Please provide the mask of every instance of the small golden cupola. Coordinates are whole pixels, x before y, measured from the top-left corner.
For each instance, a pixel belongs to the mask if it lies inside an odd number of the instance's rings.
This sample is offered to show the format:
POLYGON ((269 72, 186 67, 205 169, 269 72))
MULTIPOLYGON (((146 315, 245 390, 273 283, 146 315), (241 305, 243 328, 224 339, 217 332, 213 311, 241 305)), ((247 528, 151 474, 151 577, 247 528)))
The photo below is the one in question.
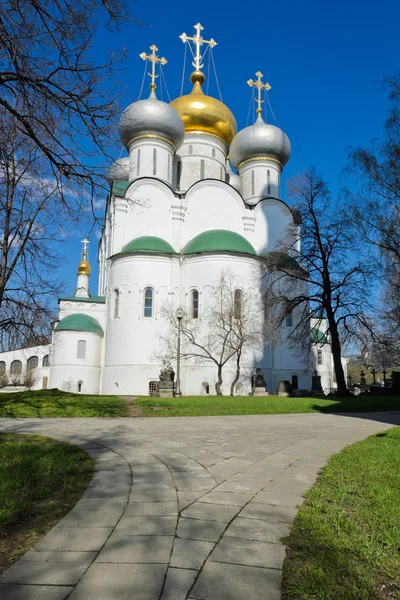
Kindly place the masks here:
POLYGON ((91 268, 89 263, 87 259, 87 248, 88 240, 84 239, 82 243, 83 243, 84 246, 83 251, 83 257, 79 264, 78 263, 78 268, 77 275, 84 275, 89 276, 91 271, 91 268))
POLYGON ((205 40, 201 35, 202 26, 198 23, 195 27, 197 33, 192 37, 188 37, 184 32, 180 37, 184 43, 190 40, 194 44, 196 51, 193 64, 195 71, 191 74, 190 78, 193 88, 190 94, 182 96, 173 100, 170 104, 175 109, 182 119, 186 133, 205 133, 217 136, 229 147, 229 146, 237 131, 237 127, 235 117, 227 106, 222 102, 212 97, 205 94, 202 89, 202 85, 206 79, 201 69, 203 66, 200 51, 201 46, 205 44, 211 48, 216 45, 215 39, 205 40))

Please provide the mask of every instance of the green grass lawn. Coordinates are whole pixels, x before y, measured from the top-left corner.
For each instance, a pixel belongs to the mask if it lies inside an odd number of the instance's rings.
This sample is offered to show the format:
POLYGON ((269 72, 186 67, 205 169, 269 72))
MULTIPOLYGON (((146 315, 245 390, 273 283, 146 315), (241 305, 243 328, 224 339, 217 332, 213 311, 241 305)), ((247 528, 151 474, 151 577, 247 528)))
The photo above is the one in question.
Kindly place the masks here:
POLYGON ((288 549, 283 572, 283 600, 367 600, 400 599, 400 427, 385 431, 348 447, 330 459, 312 488, 305 494, 306 502, 300 509, 287 542, 288 549))
POLYGON ((64 516, 69 512, 82 495, 93 475, 93 461, 85 452, 73 445, 42 436, 10 433, 0 433, 0 573, 29 549, 40 537, 46 533, 64 516))
POLYGON ((269 395, 265 397, 235 396, 186 396, 178 398, 137 397, 134 401, 134 406, 142 408, 143 416, 163 417, 176 416, 227 415, 303 413, 318 412, 360 412, 377 411, 400 410, 400 397, 355 397, 347 400, 340 400, 314 397, 296 398, 287 398, 269 395), (166 410, 152 410, 153 407, 166 410))
POLYGON ((108 417, 125 416, 128 411, 123 399, 112 396, 104 396, 66 393, 57 389, 6 393, 0 393, 0 417, 108 417))

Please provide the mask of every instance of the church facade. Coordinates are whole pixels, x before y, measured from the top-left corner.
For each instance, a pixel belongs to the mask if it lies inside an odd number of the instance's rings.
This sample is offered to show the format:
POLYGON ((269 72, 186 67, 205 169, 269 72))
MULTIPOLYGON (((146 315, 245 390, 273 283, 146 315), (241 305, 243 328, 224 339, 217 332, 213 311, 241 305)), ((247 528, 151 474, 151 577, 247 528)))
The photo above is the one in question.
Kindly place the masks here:
MULTIPOLYGON (((235 287, 233 294, 238 302, 250 297, 257 329, 261 333, 265 328, 261 283, 261 257, 275 250, 290 224, 300 228, 299 216, 281 199, 280 178, 291 152, 289 139, 281 129, 265 122, 262 117, 261 90, 270 87, 263 83, 261 73, 257 73, 257 80, 248 82, 257 90, 259 103, 254 124, 238 132, 234 115, 224 103, 204 93, 201 47, 214 42, 202 39, 200 26, 196 26, 196 36, 181 36, 186 43, 192 41, 195 49, 194 71, 191 76, 192 91, 167 104, 156 97, 155 66, 160 60, 153 45, 151 55, 143 55, 153 68, 149 98, 132 103, 122 114, 118 130, 127 155, 115 162, 109 170, 110 191, 98 253, 99 278, 97 295, 93 295, 89 285, 90 271, 86 241, 78 272, 77 286, 73 295, 59 299, 59 320, 54 324, 51 345, 0 354, 0 371, 10 374, 10 382, 20 382, 35 362, 37 373, 33 388, 47 387, 92 394, 147 394, 155 390, 163 360, 163 347, 171 334, 166 314, 174 315, 179 308, 189 329, 205 339, 210 298, 223 273, 229 273, 235 287), (27 362, 34 355, 36 361, 27 362)), ((289 380, 296 388, 311 389, 311 377, 317 370, 326 391, 334 387, 330 346, 322 330, 314 333, 309 356, 300 352, 287 340, 297 318, 294 313, 285 320, 274 342, 262 334, 262 343, 246 348, 241 363, 241 372, 234 391, 238 394, 250 394, 254 369, 262 369, 270 394, 281 380, 289 380)), ((179 378, 183 395, 203 395, 214 392, 217 375, 216 363, 194 355, 187 339, 182 339, 179 378)), ((223 391, 228 394, 236 373, 236 363, 233 356, 223 367, 223 391)), ((176 372, 176 356, 166 356, 176 372)))

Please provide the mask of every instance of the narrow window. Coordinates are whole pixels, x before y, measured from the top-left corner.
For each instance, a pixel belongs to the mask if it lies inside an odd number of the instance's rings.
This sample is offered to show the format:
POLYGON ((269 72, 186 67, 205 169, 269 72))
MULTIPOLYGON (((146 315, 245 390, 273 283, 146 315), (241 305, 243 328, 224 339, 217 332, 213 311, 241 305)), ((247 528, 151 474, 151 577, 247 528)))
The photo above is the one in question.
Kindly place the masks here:
POLYGON ((77 343, 77 358, 80 359, 85 359, 86 357, 86 341, 82 340, 79 340, 77 343))
POLYGON ((36 356, 31 356, 27 361, 27 368, 28 370, 32 370, 38 367, 38 357, 36 356))
POLYGON ((153 149, 153 175, 155 176, 157 173, 157 150, 155 149, 153 149))
POLYGON ((236 319, 240 319, 242 315, 243 296, 243 292, 239 289, 234 290, 234 318, 236 319))
POLYGON ((215 149, 212 149, 212 157, 215 158, 216 157, 216 153, 215 149))
POLYGON ((192 155, 193 153, 193 146, 191 145, 189 145, 189 155, 192 155))
POLYGON ((140 173, 140 149, 138 149, 137 154, 137 158, 136 171, 138 177, 140 173))
POLYGON ((80 393, 82 392, 83 384, 83 382, 82 381, 78 381, 77 386, 77 392, 80 393))
POLYGON ((120 317, 120 293, 119 289, 115 289, 114 292, 114 305, 113 318, 116 319, 120 317))
POLYGON ((180 160, 178 160, 176 166, 176 186, 178 190, 180 187, 181 175, 182 165, 180 160))
POLYGON ((291 328, 289 327, 293 327, 293 317, 292 312, 289 312, 286 316, 286 321, 285 319, 286 325, 286 327, 291 328))
POLYGON ((14 360, 11 364, 10 368, 10 372, 11 376, 16 376, 21 375, 22 371, 22 365, 21 361, 18 360, 14 360))
POLYGON ((292 388, 293 390, 297 390, 298 388, 298 376, 296 375, 292 375, 292 388))
POLYGON ((269 196, 271 192, 270 177, 270 170, 267 170, 267 192, 269 196))
POLYGON ((46 376, 42 378, 42 389, 47 389, 48 387, 48 377, 46 376))
POLYGON ((220 179, 223 180, 223 170, 221 166, 220 169, 220 179))
POLYGON ((199 313, 199 294, 198 290, 192 290, 191 295, 191 315, 193 319, 198 319, 199 313))
POLYGON ((149 287, 144 290, 144 317, 152 318, 153 314, 153 289, 149 287))
POLYGON ((205 164, 204 160, 201 160, 200 167, 200 179, 204 179, 205 177, 205 164))
POLYGON ((319 349, 318 351, 317 349, 317 364, 319 365, 323 365, 323 351, 319 349))
POLYGON ((6 365, 5 361, 0 361, 0 376, 4 375, 6 372, 6 365))
POLYGON ((171 157, 168 153, 168 161, 167 165, 168 163, 167 170, 167 179, 170 180, 171 163, 171 157))
POLYGON ((42 366, 44 367, 48 367, 50 365, 49 356, 50 355, 45 355, 42 360, 42 366))
POLYGON ((254 196, 255 194, 255 179, 254 172, 252 169, 251 174, 251 195, 254 196))

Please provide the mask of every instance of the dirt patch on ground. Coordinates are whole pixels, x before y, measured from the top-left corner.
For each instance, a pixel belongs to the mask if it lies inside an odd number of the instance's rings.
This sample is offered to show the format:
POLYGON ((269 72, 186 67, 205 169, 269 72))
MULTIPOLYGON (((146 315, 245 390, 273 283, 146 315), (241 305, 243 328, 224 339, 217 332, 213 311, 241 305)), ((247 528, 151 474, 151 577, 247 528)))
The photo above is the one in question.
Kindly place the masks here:
POLYGON ((134 401, 135 401, 137 397, 133 396, 118 396, 124 400, 127 410, 127 411, 126 417, 131 417, 135 418, 143 416, 143 412, 140 406, 135 406, 134 401))

